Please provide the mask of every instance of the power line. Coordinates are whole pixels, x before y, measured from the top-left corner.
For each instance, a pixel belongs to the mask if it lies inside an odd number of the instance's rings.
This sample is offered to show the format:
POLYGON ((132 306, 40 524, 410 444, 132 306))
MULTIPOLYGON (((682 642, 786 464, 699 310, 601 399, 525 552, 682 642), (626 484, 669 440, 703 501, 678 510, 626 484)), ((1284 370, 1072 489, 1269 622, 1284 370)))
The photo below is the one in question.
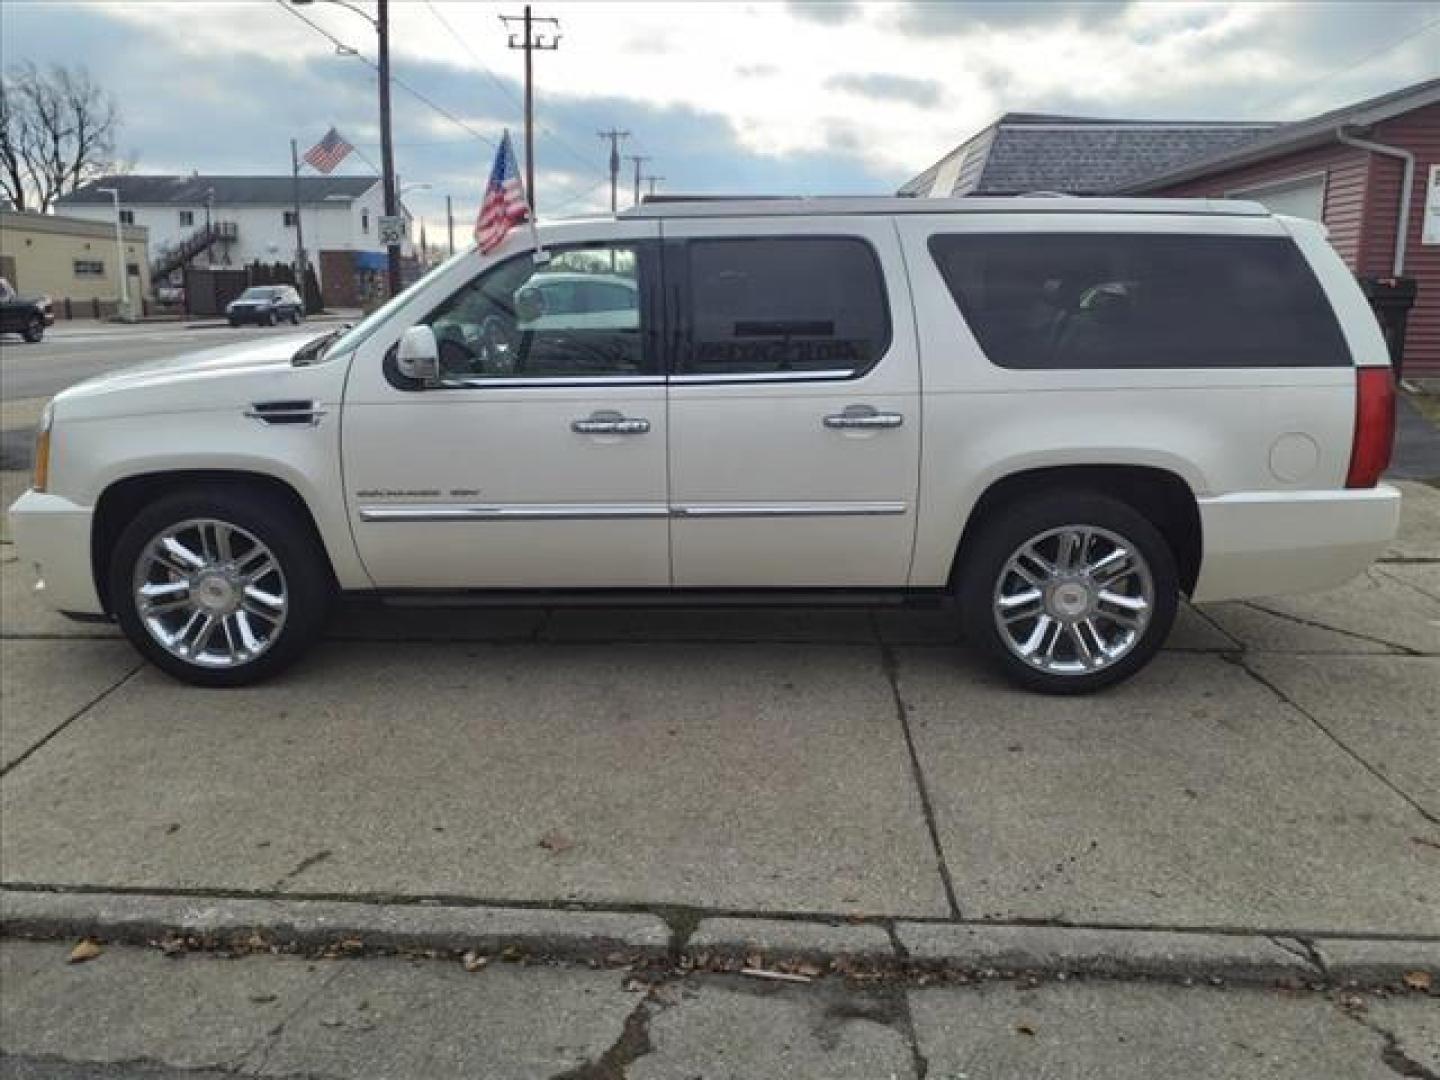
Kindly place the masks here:
MULTIPOLYGON (((392 72, 390 76, 391 83, 401 88, 442 117, 493 148, 496 142, 450 112, 392 72)), ((346 55, 350 55, 359 59, 378 73, 380 65, 289 5, 285 0, 275 0, 281 9, 298 19, 329 40, 346 55)))
POLYGON ((1254 110, 1256 115, 1267 111, 1272 107, 1309 91, 1334 77, 1355 69, 1440 25, 1440 17, 1426 23, 1402 36, 1346 65, 1331 71, 1312 81, 1297 88, 1292 88, 1282 95, 1268 102, 1254 110))
MULTIPOLYGON (((523 109, 523 104, 520 99, 492 70, 469 43, 449 22, 431 0, 425 0, 426 5, 439 23, 473 60, 496 87, 519 109, 523 109)), ((590 169, 596 168, 596 163, 563 139, 554 131, 542 124, 536 126, 536 130, 590 169)))

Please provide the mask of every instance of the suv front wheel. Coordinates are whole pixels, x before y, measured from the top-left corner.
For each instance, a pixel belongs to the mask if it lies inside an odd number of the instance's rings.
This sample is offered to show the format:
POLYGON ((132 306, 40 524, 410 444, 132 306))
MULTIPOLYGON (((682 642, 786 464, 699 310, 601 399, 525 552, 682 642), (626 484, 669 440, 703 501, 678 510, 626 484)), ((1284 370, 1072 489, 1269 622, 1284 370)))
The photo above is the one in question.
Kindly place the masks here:
POLYGON ((320 635, 334 592, 328 563, 307 522, 283 500, 264 490, 237 487, 229 490, 182 491, 161 498, 140 512, 122 532, 113 551, 109 579, 110 598, 119 623, 131 642, 154 664, 183 681, 210 688, 254 683, 290 665, 320 635))
POLYGON ((1117 683, 1141 669, 1161 647, 1173 625, 1178 599, 1178 580, 1173 552, 1149 520, 1125 503, 1100 493, 1055 493, 1008 506, 985 523, 967 552, 958 595, 967 638, 979 646, 1011 681, 1030 689, 1059 694, 1086 693, 1117 683))

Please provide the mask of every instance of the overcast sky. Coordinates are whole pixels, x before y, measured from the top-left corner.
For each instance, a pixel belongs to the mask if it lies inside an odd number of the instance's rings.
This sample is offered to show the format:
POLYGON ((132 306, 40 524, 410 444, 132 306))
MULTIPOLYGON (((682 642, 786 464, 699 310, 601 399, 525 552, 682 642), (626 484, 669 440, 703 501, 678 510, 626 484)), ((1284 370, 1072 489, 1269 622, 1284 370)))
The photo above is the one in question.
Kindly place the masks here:
MULTIPOLYGON (((595 132, 614 126, 633 132, 623 151, 653 157, 642 169, 662 176, 661 190, 693 192, 887 193, 1008 109, 1131 118, 1296 119, 1440 74, 1440 3, 1430 2, 1038 3, 959 0, 949 3, 609 3, 536 3, 536 12, 561 20, 559 50, 536 54, 538 194, 542 213, 569 215, 608 207, 607 151, 595 132)), ((0 4, 0 52, 6 65, 25 60, 82 64, 117 97, 124 117, 122 143, 145 172, 281 173, 288 171, 290 136, 309 146, 332 124, 378 165, 379 147, 374 70, 292 15, 279 0, 89 0, 3 0, 0 4)), ((393 74, 450 115, 443 115, 399 86, 394 91, 397 170, 404 181, 430 183, 406 201, 428 224, 431 242, 443 239, 444 195, 451 194, 462 221, 472 216, 500 132, 508 125, 520 146, 522 53, 510 51, 498 15, 522 6, 463 0, 391 0, 393 74)), ((311 3, 299 11, 364 56, 375 56, 375 33, 363 19, 330 3, 311 3)), ((375 169, 354 154, 339 171, 361 174, 375 169)), ((625 161, 622 206, 629 201, 630 163, 625 161)))

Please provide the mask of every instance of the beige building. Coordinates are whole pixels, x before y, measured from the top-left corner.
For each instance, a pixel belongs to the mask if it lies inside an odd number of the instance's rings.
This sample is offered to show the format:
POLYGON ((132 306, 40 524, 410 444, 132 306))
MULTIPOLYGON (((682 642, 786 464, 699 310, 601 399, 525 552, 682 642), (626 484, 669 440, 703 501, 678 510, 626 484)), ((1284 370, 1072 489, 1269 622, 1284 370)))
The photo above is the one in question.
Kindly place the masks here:
MULTIPOLYGON (((116 237, 113 223, 75 218, 0 210, 0 277, 6 278, 23 295, 45 294, 53 300, 57 317, 66 318, 65 300, 71 301, 74 318, 92 315, 92 301, 99 301, 109 315, 120 293, 116 237)), ((148 229, 128 224, 123 230, 131 303, 138 312, 141 299, 149 294, 148 229)))

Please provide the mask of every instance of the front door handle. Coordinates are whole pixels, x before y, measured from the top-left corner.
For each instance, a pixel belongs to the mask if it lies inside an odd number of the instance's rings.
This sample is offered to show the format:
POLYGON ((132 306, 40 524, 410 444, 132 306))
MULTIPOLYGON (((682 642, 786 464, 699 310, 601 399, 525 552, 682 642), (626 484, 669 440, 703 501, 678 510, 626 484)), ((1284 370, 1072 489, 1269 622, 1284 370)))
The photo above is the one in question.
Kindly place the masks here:
POLYGON ((573 420, 570 426, 573 432, 581 434, 607 434, 634 435, 648 433, 650 429, 650 422, 644 418, 627 417, 620 413, 612 410, 600 410, 593 413, 587 418, 573 420))
POLYGON ((880 412, 868 405, 854 404, 845 407, 841 412, 824 416, 823 423, 825 427, 833 429, 856 429, 897 428, 903 425, 903 415, 895 412, 880 412))

